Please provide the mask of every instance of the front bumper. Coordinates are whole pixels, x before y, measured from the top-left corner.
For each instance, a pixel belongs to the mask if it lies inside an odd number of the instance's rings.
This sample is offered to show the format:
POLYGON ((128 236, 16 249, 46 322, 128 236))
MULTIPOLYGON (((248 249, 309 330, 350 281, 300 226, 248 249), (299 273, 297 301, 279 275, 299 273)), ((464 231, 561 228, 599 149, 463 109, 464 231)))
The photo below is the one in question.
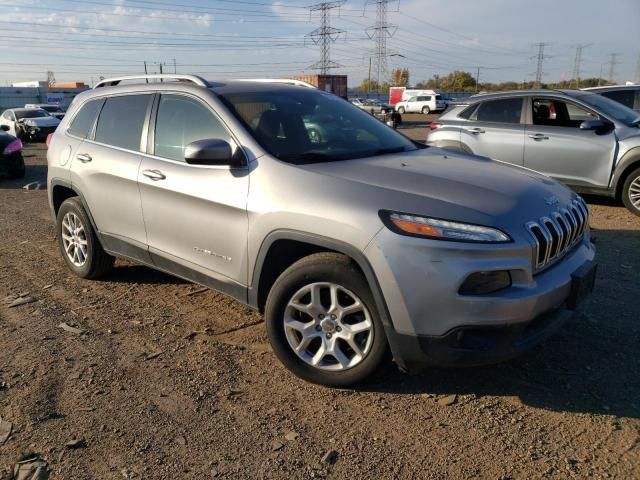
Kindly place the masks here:
POLYGON ((394 351, 402 353, 393 355, 401 369, 411 373, 419 372, 429 366, 454 366, 458 367, 488 365, 511 359, 524 353, 550 336, 574 315, 574 311, 562 307, 541 315, 530 322, 498 326, 465 326, 455 328, 443 336, 419 336, 399 334, 392 329, 386 331, 389 340, 394 346, 394 351))
POLYGON ((550 335, 572 315, 569 302, 574 290, 573 275, 591 265, 595 257, 595 249, 587 232, 582 240, 556 264, 539 273, 532 272, 532 246, 523 242, 501 245, 477 245, 443 242, 400 236, 383 229, 372 241, 365 251, 378 279, 390 319, 385 328, 391 349, 401 369, 413 371, 424 365, 477 365, 498 362, 518 355, 550 335), (490 294, 480 295, 463 295, 458 292, 459 287, 472 272, 507 270, 512 277, 512 286, 490 294))

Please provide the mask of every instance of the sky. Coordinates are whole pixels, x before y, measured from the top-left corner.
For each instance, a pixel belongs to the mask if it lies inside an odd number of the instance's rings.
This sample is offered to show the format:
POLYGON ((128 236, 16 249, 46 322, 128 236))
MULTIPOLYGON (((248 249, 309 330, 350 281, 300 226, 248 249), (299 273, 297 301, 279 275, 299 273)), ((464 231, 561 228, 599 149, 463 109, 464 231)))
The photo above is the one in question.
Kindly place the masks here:
MULTIPOLYGON (((319 26, 320 16, 308 9, 314 0, 12 0, 0 0, 0 86, 20 81, 46 80, 48 70, 53 71, 57 82, 82 81, 91 84, 103 77, 144 72, 144 61, 149 72, 158 72, 162 63, 165 72, 196 73, 210 79, 273 77, 319 73, 310 67, 320 59, 319 48, 307 34, 319 26)), ((438 74, 442 76, 453 70, 480 71, 480 81, 534 80, 539 42, 546 42, 543 81, 552 82, 572 77, 577 46, 583 45, 580 78, 609 77, 611 54, 615 54, 614 80, 620 83, 636 80, 640 61, 640 0, 459 0, 402 0, 388 3, 387 61, 389 68, 409 68, 412 85, 438 74)), ((376 1, 348 0, 330 11, 331 27, 342 31, 331 45, 331 60, 339 64, 331 73, 349 75, 349 86, 360 84, 368 75, 370 58, 374 53, 374 44, 366 30, 376 22, 376 1)))

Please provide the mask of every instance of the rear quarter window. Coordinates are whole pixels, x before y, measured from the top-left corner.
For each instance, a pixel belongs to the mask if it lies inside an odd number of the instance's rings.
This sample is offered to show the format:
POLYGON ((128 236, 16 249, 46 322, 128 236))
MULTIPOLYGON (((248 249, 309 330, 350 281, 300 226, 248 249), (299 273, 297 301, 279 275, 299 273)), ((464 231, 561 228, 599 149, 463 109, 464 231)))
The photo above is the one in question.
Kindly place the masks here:
POLYGON ((103 99, 90 100, 82 106, 76 115, 68 128, 68 132, 73 135, 82 138, 86 138, 93 127, 98 112, 104 101, 103 99))

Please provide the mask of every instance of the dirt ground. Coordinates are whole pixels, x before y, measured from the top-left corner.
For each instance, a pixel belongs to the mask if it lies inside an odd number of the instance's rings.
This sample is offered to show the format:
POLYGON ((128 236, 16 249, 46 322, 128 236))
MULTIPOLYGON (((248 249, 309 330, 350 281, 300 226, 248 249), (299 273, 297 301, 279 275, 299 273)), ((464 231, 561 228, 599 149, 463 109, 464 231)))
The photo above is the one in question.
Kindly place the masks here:
POLYGON ((99 281, 85 281, 71 275, 59 255, 49 217, 46 190, 22 191, 23 184, 37 180, 46 183, 45 149, 41 146, 26 147, 27 178, 23 181, 0 180, 0 418, 0 480, 8 479, 15 461, 37 455, 48 463, 52 479, 330 478, 334 479, 611 478, 640 478, 640 303, 637 298, 640 279, 640 221, 615 202, 588 197, 600 266, 596 291, 573 321, 542 345, 520 359, 492 367, 469 369, 433 369, 419 376, 404 375, 391 366, 355 390, 335 390, 307 384, 288 373, 274 357, 267 342, 260 316, 230 298, 149 269, 120 261, 112 274, 99 281), (33 297, 35 302, 11 308, 1 299, 22 293, 33 297), (82 330, 81 335, 58 327, 62 323, 82 330), (12 431, 4 444, 2 433, 10 422, 12 431))

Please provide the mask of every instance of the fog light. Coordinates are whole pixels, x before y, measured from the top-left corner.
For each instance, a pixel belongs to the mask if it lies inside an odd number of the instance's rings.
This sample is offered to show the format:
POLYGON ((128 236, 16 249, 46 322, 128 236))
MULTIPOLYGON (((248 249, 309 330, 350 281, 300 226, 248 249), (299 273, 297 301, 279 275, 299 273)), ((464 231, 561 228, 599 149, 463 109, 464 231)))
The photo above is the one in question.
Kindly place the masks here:
POLYGON ((492 293, 502 289, 510 287, 512 283, 510 273, 507 271, 491 271, 487 272, 477 272, 469 275, 458 291, 460 295, 479 295, 492 293))

